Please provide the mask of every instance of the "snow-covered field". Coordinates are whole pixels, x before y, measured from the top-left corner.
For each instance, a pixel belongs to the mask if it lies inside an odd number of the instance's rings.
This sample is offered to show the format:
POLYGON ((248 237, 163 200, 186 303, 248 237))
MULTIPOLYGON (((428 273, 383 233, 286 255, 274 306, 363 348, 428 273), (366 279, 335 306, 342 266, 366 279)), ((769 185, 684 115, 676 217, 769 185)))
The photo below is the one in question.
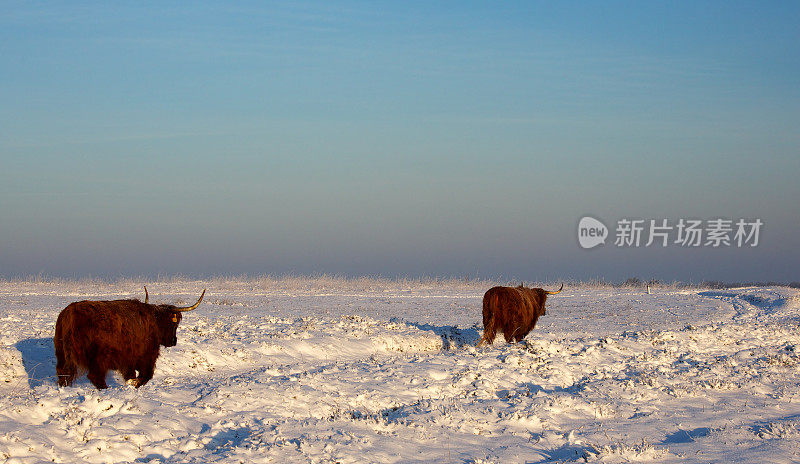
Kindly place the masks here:
POLYGON ((157 282, 0 282, 0 459, 10 463, 193 462, 442 462, 446 463, 579 462, 799 462, 800 458, 800 300, 796 290, 782 287, 722 290, 657 288, 649 295, 639 289, 573 284, 548 300, 548 313, 521 344, 507 346, 500 336, 493 347, 474 349, 481 332, 481 296, 491 284, 485 282, 352 280, 323 277, 194 281, 176 279, 157 282), (142 284, 148 284, 151 302, 191 303, 205 286, 209 289, 199 309, 184 315, 176 347, 162 349, 153 380, 138 391, 109 374, 109 390, 97 391, 83 375, 73 387, 56 387, 52 335, 57 313, 70 302, 85 299, 143 298, 142 284))

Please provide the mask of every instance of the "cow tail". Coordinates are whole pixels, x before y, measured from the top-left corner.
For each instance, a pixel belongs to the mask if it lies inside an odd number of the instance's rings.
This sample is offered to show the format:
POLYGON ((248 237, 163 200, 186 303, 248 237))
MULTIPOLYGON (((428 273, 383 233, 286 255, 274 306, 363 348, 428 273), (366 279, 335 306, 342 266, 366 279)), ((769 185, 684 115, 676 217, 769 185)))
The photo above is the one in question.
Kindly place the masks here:
POLYGON ((485 343, 493 343, 496 332, 494 314, 492 308, 497 306, 496 295, 490 295, 483 299, 483 320, 484 330, 483 335, 477 346, 481 346, 485 343))
POLYGON ((60 362, 64 360, 64 351, 62 343, 63 335, 62 325, 59 320, 55 328, 55 332, 53 341, 57 360, 60 362))
POLYGON ((56 366, 57 372, 64 367, 66 361, 64 352, 63 341, 63 333, 61 317, 60 317, 56 324, 54 336, 53 341, 57 363, 56 366))
POLYGON ((53 340, 56 358, 56 368, 58 385, 66 385, 71 383, 75 370, 77 366, 74 357, 74 350, 70 343, 70 338, 64 336, 63 322, 60 314, 57 321, 53 340))

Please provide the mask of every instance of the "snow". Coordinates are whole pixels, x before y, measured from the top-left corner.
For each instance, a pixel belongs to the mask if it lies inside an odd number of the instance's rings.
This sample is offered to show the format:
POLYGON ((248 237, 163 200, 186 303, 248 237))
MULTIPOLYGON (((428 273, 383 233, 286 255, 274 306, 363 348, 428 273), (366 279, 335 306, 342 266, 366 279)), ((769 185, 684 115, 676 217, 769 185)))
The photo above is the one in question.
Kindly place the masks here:
POLYGON ((0 457, 9 463, 202 462, 449 462, 460 463, 557 462, 797 462, 800 458, 800 297, 795 289, 779 287, 720 290, 653 287, 651 296, 643 289, 567 283, 563 292, 548 299, 548 313, 522 343, 508 346, 500 336, 491 347, 475 349, 481 330, 481 297, 492 283, 469 281, 342 279, 322 277, 308 278, 133 281, 10 281, 0 282, 0 457), (176 347, 162 349, 153 380, 139 390, 125 384, 117 374, 109 374, 109 390, 97 391, 83 375, 72 387, 56 387, 52 335, 57 313, 70 302, 85 299, 143 298, 142 284, 147 284, 151 302, 191 304, 203 288, 209 288, 201 307, 183 317, 176 347))

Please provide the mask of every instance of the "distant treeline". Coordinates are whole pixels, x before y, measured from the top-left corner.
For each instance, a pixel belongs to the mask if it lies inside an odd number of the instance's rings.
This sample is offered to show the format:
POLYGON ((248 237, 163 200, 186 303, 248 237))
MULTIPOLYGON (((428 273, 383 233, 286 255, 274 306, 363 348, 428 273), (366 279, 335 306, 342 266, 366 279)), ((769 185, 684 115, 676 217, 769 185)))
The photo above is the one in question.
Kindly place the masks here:
POLYGON ((697 284, 693 283, 674 282, 666 284, 656 279, 647 280, 643 280, 636 277, 632 277, 618 284, 608 284, 623 287, 644 287, 648 285, 653 286, 660 286, 665 285, 673 287, 683 287, 690 288, 694 287, 718 289, 723 289, 739 287, 748 287, 752 286, 761 287, 786 286, 793 288, 800 288, 800 282, 797 281, 788 283, 771 281, 767 282, 727 282, 712 280, 703 281, 697 284))

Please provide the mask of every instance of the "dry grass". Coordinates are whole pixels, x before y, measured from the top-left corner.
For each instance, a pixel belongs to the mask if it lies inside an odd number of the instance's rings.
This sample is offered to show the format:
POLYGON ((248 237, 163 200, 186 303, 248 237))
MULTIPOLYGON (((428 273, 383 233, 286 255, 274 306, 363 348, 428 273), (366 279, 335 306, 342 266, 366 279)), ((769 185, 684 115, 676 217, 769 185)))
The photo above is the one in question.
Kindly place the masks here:
POLYGON ((255 293, 325 294, 329 292, 338 294, 351 292, 358 293, 374 293, 431 290, 441 288, 453 289, 468 292, 488 289, 497 283, 483 280, 456 278, 426 277, 416 278, 405 277, 391 278, 369 276, 353 277, 325 274, 306 276, 288 274, 255 276, 241 275, 223 275, 205 279, 197 279, 180 275, 149 277, 125 277, 114 279, 103 279, 92 277, 73 279, 46 277, 41 275, 11 279, 0 279, 0 293, 5 289, 12 289, 16 293, 28 291, 44 294, 50 293, 99 294, 126 294, 130 292, 135 296, 143 292, 142 287, 146 284, 152 293, 158 292, 160 286, 169 287, 172 292, 179 291, 195 292, 205 287, 211 292, 218 291, 255 293))
MULTIPOLYGON (((376 294, 392 292, 417 291, 427 291, 445 288, 458 291, 481 293, 495 285, 519 285, 521 281, 496 281, 484 279, 444 277, 399 277, 365 276, 353 277, 331 274, 299 275, 292 274, 251 276, 226 274, 203 279, 180 275, 159 275, 154 278, 142 276, 111 279, 94 277, 85 277, 74 279, 51 277, 40 274, 19 278, 0 279, 0 293, 7 289, 17 292, 31 291, 40 294, 53 293, 83 295, 106 294, 128 295, 136 297, 143 296, 142 286, 147 285, 153 292, 158 292, 160 286, 168 287, 172 293, 195 293, 206 287, 209 291, 233 291, 245 293, 284 293, 288 294, 365 293, 376 294)), ((548 282, 525 281, 525 286, 555 289, 563 282, 565 290, 576 289, 588 290, 643 289, 649 284, 652 290, 708 289, 714 286, 705 284, 689 284, 678 282, 669 283, 631 279, 621 283, 614 283, 601 279, 593 279, 587 281, 563 280, 548 282)))

